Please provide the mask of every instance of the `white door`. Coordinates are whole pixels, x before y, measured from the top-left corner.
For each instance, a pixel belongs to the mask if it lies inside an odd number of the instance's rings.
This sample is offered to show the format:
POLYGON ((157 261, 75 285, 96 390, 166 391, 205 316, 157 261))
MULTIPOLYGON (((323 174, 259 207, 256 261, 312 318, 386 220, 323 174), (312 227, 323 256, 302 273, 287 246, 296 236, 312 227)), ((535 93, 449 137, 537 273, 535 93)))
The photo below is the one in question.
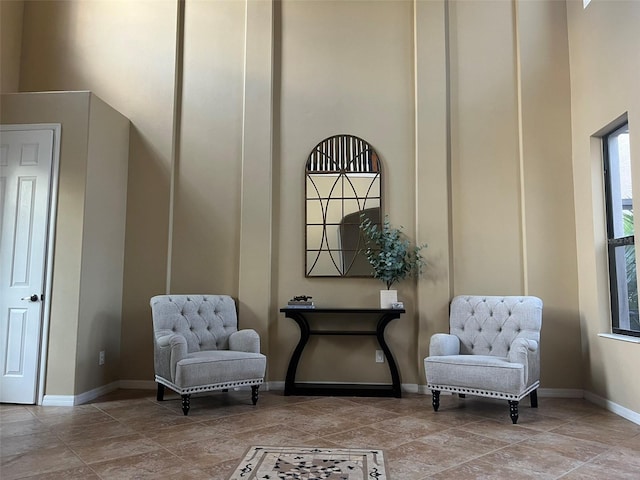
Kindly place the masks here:
POLYGON ((3 127, 0 133, 0 347, 0 402, 34 404, 36 399, 43 314, 42 299, 44 294, 51 169, 53 156, 54 130, 7 130, 3 127))

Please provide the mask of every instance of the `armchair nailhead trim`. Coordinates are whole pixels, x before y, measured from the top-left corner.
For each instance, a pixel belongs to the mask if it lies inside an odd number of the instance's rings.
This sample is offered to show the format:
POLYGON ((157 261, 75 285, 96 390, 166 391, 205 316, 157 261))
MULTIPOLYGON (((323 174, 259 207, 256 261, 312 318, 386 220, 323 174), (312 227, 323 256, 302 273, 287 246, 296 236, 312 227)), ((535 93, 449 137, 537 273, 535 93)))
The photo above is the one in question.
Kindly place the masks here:
POLYGON ((208 385, 193 387, 181 388, 169 381, 156 375, 155 381, 168 387, 180 394, 187 394, 210 391, 238 387, 243 386, 260 385, 264 382, 264 378, 246 380, 242 381, 227 382, 208 385))
POLYGON ((455 393, 459 393, 489 397, 494 398, 498 398, 519 401, 534 390, 539 387, 539 382, 535 382, 535 383, 522 392, 516 395, 514 394, 502 393, 486 390, 439 385, 427 383, 427 388, 431 390, 444 391, 455 393))

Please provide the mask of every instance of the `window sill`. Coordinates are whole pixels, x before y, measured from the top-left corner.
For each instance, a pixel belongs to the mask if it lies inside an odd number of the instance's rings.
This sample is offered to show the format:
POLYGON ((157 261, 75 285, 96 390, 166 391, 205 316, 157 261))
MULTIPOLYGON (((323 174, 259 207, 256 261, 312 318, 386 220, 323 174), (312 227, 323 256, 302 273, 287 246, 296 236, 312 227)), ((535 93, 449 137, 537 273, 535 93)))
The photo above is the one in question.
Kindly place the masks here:
POLYGON ((607 333, 602 333, 597 335, 600 337, 607 338, 615 340, 623 341, 632 343, 636 343, 640 344, 640 337, 636 337, 624 335, 607 333))

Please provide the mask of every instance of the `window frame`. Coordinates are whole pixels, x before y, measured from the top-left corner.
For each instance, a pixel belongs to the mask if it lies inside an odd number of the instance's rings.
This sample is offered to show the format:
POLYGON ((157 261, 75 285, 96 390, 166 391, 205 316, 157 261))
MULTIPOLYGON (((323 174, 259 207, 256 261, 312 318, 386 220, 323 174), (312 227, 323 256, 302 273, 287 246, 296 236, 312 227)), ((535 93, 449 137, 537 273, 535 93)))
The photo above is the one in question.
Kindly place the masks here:
MULTIPOLYGON (((615 219, 614 210, 614 201, 612 191, 611 157, 609 149, 609 139, 615 135, 619 134, 620 130, 626 129, 629 130, 629 122, 625 117, 624 121, 615 124, 615 126, 607 130, 601 137, 602 143, 605 199, 606 209, 606 218, 607 250, 609 281, 611 316, 611 327, 612 333, 617 334, 636 337, 640 337, 640 331, 630 330, 624 328, 620 328, 620 313, 619 297, 620 291, 617 267, 616 250, 628 246, 633 245, 635 251, 635 231, 632 235, 615 236, 615 230, 614 223, 615 219)), ((637 267, 637 254, 636 256, 636 269, 637 267)))

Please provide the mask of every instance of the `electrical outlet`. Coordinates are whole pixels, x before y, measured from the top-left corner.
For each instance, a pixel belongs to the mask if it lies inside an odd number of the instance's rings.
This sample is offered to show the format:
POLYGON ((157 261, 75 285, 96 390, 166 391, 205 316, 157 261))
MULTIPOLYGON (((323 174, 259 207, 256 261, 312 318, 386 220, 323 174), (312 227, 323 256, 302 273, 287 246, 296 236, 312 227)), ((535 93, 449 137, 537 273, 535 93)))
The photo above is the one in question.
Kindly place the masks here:
POLYGON ((105 361, 105 351, 100 351, 99 354, 99 365, 104 365, 105 361))
POLYGON ((376 363, 384 363, 384 358, 383 351, 381 350, 376 350, 376 355, 375 359, 376 363))

